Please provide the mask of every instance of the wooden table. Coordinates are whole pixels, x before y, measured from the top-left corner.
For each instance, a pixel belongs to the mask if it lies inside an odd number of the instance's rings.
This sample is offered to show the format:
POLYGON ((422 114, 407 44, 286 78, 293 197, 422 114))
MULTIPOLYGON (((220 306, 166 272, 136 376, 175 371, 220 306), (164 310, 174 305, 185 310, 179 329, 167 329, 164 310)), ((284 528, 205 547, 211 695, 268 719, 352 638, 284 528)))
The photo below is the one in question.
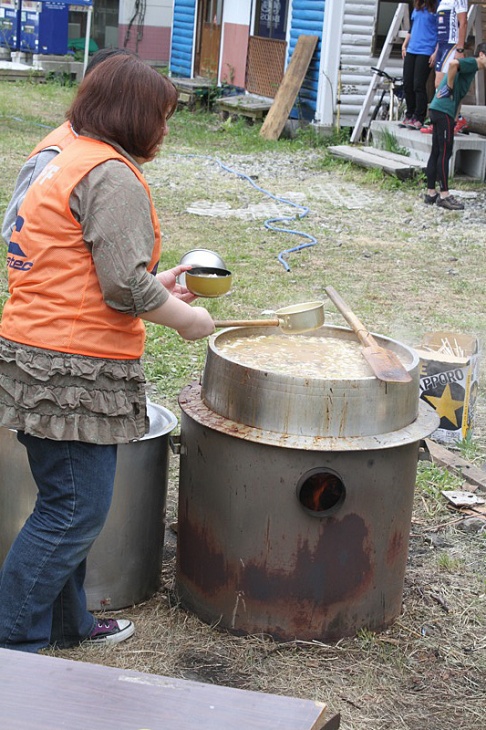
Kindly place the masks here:
POLYGON ((339 726, 339 715, 325 719, 326 709, 324 704, 300 699, 213 685, 22 652, 0 649, 0 728, 7 730, 190 730, 231 730, 239 728, 243 730, 336 730, 339 726))

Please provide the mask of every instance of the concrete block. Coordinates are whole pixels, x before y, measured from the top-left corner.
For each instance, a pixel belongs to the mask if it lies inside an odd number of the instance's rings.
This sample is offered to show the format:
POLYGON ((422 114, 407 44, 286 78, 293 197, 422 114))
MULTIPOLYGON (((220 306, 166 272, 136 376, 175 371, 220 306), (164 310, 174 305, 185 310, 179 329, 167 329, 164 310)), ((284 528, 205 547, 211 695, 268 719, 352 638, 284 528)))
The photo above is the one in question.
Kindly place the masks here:
MULTIPOLYGON (((461 134, 454 136, 454 146, 450 164, 450 178, 461 174, 476 180, 484 181, 486 177, 486 137, 471 133, 467 135, 461 134)), ((372 145, 379 148, 383 143, 383 139, 386 133, 393 134, 399 146, 408 150, 411 158, 427 162, 432 146, 432 136, 423 134, 419 131, 400 127, 398 122, 380 121, 372 121, 371 126, 372 145)))
POLYGON ((68 59, 57 59, 47 56, 39 55, 34 58, 33 67, 41 69, 47 74, 50 72, 57 74, 66 74, 70 75, 72 80, 81 81, 83 74, 83 63, 72 61, 68 59))

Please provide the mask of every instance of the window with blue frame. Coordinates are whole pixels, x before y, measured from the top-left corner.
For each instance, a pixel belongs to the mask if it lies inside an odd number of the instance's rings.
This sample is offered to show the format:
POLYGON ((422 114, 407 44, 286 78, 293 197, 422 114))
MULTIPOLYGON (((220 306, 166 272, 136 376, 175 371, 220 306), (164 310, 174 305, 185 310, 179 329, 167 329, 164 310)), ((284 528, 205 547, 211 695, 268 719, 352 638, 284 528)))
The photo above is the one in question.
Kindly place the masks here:
POLYGON ((288 9, 289 0, 257 0, 255 22, 255 35, 258 36, 278 40, 285 40, 286 36, 288 9))

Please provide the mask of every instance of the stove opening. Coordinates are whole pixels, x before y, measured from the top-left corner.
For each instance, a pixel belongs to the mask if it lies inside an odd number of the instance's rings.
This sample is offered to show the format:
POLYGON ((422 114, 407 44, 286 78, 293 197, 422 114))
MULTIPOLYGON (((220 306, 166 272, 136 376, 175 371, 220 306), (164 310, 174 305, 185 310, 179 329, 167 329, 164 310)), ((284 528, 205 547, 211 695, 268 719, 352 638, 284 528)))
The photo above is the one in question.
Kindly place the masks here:
POLYGON ((333 472, 325 470, 314 470, 310 473, 308 473, 300 480, 297 490, 298 497, 300 502, 305 509, 316 515, 325 514, 336 511, 341 505, 345 498, 345 487, 343 482, 339 476, 333 472))

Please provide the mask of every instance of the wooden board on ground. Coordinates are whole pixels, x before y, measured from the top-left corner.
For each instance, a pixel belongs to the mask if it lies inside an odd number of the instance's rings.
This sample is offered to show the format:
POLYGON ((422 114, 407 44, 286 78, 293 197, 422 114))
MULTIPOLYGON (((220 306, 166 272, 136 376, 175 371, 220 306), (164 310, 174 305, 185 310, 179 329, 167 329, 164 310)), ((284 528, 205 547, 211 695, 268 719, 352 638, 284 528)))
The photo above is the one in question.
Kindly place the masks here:
POLYGON ((363 148, 367 153, 393 161, 403 163, 415 168, 419 171, 423 171, 426 169, 427 163, 417 159, 413 159, 407 155, 403 155, 378 148, 367 146, 363 148))
POLYGON ((420 167, 417 167, 416 162, 411 160, 406 156, 394 155, 391 159, 389 155, 380 155, 380 150, 369 151, 368 148, 360 148, 350 145, 339 145, 337 146, 331 146, 327 149, 331 155, 347 160, 362 167, 382 169, 386 173, 397 177, 402 180, 414 176, 420 167))
POLYGON ((214 84, 211 80, 203 77, 187 78, 172 77, 171 80, 178 90, 178 102, 181 104, 185 104, 190 108, 195 108, 203 97, 209 93, 214 84))
POLYGON ((170 730, 227 730, 234 727, 256 730, 274 728, 285 730, 337 730, 340 724, 339 715, 325 718, 326 708, 324 704, 295 698, 230 688, 52 657, 0 649, 0 727, 6 730, 57 730, 64 728, 71 730, 125 730, 166 728, 170 730))
POLYGON ((285 125, 303 82, 318 40, 317 36, 300 35, 298 39, 288 67, 270 110, 267 115, 260 131, 260 135, 268 140, 277 140, 285 125))
POLYGON ((453 453, 445 447, 437 443, 430 439, 425 439, 425 447, 430 455, 430 460, 437 465, 445 467, 450 471, 462 477, 474 487, 482 491, 486 491, 486 473, 482 469, 475 466, 458 455, 453 453))
POLYGON ((247 94, 242 95, 223 97, 217 100, 215 104, 219 112, 233 116, 242 116, 247 117, 253 120, 262 120, 266 115, 271 107, 271 102, 254 95, 247 94))
POLYGON ((38 83, 45 82, 45 72, 37 69, 33 70, 30 69, 26 70, 21 70, 13 68, 0 68, 0 81, 9 81, 14 82, 27 80, 30 82, 36 82, 38 83))

